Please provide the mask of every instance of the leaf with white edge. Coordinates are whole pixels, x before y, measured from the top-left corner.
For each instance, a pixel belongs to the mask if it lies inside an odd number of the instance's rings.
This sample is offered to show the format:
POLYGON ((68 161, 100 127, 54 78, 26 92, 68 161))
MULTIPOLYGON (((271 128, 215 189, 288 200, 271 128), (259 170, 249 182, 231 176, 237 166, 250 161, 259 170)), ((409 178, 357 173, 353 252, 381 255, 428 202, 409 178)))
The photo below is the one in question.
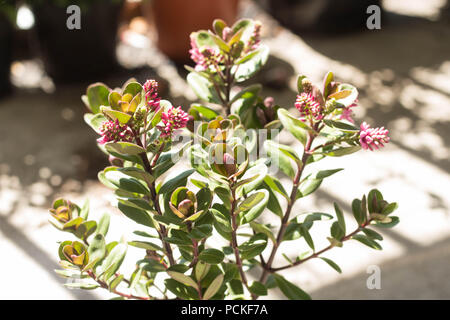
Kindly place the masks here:
POLYGON ((205 300, 208 300, 212 298, 219 290, 222 285, 224 277, 224 275, 222 274, 220 274, 213 280, 205 292, 203 296, 204 301, 205 300))
POLYGON ((241 59, 241 61, 237 61, 236 65, 232 69, 232 73, 234 73, 235 78, 236 82, 241 82, 250 78, 256 73, 264 66, 267 61, 269 54, 269 48, 265 45, 261 45, 250 58, 245 59, 241 59))
POLYGON ((199 99, 205 101, 214 103, 218 104, 222 103, 219 97, 215 91, 211 83, 205 78, 195 72, 190 72, 187 77, 187 81, 192 89, 199 99))
POLYGON ((64 283, 63 285, 69 288, 73 289, 77 289, 92 290, 100 287, 100 285, 91 283, 64 283))
POLYGON ((120 267, 125 257, 127 251, 127 247, 124 243, 119 243, 113 248, 104 261, 101 266, 103 271, 104 271, 101 277, 105 280, 108 280, 111 276, 115 274, 120 267))
POLYGON ((306 143, 308 132, 313 130, 306 124, 300 120, 291 115, 288 110, 280 108, 277 113, 278 113, 278 117, 282 124, 284 128, 290 132, 293 136, 305 146, 306 143))
POLYGON ((276 241, 276 239, 269 227, 263 224, 257 223, 253 221, 251 222, 250 223, 250 227, 257 233, 261 233, 265 234, 274 244, 276 241))
POLYGON ((283 276, 277 274, 273 274, 274 279, 277 285, 286 297, 291 300, 311 300, 311 298, 308 294, 298 287, 284 278, 283 276))
POLYGON ((104 213, 99 220, 96 232, 97 234, 101 234, 105 237, 106 236, 109 229, 110 221, 110 217, 109 213, 104 213))
POLYGON ((95 114, 87 113, 84 116, 84 120, 96 133, 101 134, 102 123, 108 120, 103 114, 99 113, 95 114))
POLYGON ((162 247, 150 242, 138 241, 132 241, 128 242, 128 245, 147 250, 163 251, 162 247))
POLYGON ((198 289, 198 285, 197 284, 193 279, 188 276, 187 276, 182 273, 177 272, 173 271, 167 271, 168 275, 175 280, 185 285, 191 286, 192 287, 196 289, 198 289))
POLYGON ((292 164, 291 160, 292 158, 288 156, 279 149, 279 144, 271 140, 266 140, 264 143, 264 147, 273 164, 283 171, 285 174, 291 178, 294 178, 296 172, 292 164))
POLYGON ((154 224, 153 220, 147 212, 143 210, 128 206, 124 204, 119 202, 118 207, 121 212, 130 219, 136 222, 136 223, 144 225, 153 228, 154 224))
POLYGON ((259 190, 253 192, 248 195, 248 197, 241 202, 238 207, 239 213, 242 223, 247 223, 252 221, 258 217, 262 213, 266 206, 269 198, 269 194, 267 190, 259 190))
POLYGON ((106 150, 116 152, 120 154, 131 155, 137 155, 143 153, 145 153, 145 150, 141 147, 133 143, 129 142, 110 142, 106 144, 105 145, 106 150))
POLYGON ((334 150, 325 152, 322 154, 328 155, 326 156, 338 157, 354 153, 360 150, 362 148, 359 146, 349 146, 351 147, 346 147, 338 148, 334 150))

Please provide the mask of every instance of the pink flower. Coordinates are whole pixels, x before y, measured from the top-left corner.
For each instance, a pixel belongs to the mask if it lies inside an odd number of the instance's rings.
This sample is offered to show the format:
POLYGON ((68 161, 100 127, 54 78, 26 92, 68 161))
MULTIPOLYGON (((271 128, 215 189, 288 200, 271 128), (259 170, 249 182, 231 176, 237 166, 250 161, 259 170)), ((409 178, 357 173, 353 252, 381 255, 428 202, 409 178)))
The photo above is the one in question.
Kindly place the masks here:
POLYGON ((340 115, 340 119, 342 120, 346 120, 352 123, 354 123, 354 121, 352 117, 353 116, 353 112, 352 112, 351 108, 358 106, 356 105, 358 104, 354 103, 349 106, 345 108, 342 110, 342 114, 340 115))
POLYGON ((189 51, 191 59, 196 63, 195 70, 199 72, 207 70, 211 65, 217 65, 223 62, 224 58, 219 49, 207 48, 203 49, 201 52, 196 43, 195 36, 191 34, 190 40, 191 48, 189 51))
POLYGON ((152 79, 146 81, 143 87, 144 88, 147 105, 152 111, 154 111, 158 109, 160 104, 160 99, 158 96, 158 82, 152 79))
POLYGON ((162 112, 162 121, 164 124, 164 126, 158 126, 158 128, 161 132, 161 137, 169 137, 175 130, 180 129, 186 127, 187 123, 189 119, 189 115, 181 109, 181 106, 176 108, 172 106, 167 112, 162 112))
POLYGON ((246 52, 249 52, 255 50, 259 47, 260 41, 260 37, 261 23, 258 21, 256 21, 254 27, 253 33, 249 40, 247 47, 246 52))
POLYGON ((322 108, 311 93, 307 93, 303 92, 302 94, 298 95, 295 103, 295 107, 298 109, 301 114, 302 117, 312 116, 314 119, 319 120, 323 119, 324 115, 322 113, 322 108))
POLYGON ((102 123, 102 127, 100 129, 101 133, 100 133, 102 137, 96 140, 100 144, 104 144, 108 142, 116 142, 120 141, 131 142, 133 139, 133 133, 130 127, 126 125, 121 125, 117 119, 115 121, 111 120, 105 121, 102 123))
POLYGON ((391 140, 388 136, 389 131, 383 127, 379 128, 371 128, 370 125, 365 122, 363 122, 360 126, 359 142, 360 142, 362 148, 366 150, 369 149, 372 151, 379 148, 384 146, 384 143, 387 143, 391 140))

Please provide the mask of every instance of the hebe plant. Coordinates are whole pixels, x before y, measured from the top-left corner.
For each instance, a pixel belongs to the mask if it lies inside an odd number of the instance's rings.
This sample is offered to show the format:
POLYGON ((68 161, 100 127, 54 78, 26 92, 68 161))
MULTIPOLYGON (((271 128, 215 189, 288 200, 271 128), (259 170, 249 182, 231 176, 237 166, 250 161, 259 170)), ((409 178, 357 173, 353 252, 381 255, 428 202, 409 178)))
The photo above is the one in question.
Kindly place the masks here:
POLYGON ((341 273, 339 265, 322 255, 334 247, 342 247, 345 241, 356 240, 374 249, 382 249, 379 243, 383 238, 373 227, 393 227, 400 219, 390 215, 397 207, 397 203, 388 203, 377 189, 351 203, 355 227, 348 230, 342 209, 334 202, 334 213, 298 213, 293 210, 295 203, 318 189, 324 179, 340 171, 336 169, 313 171, 314 164, 326 157, 340 157, 364 149, 377 149, 389 141, 385 128, 372 128, 365 123, 355 127, 351 111, 356 105, 358 92, 353 86, 335 81, 332 72, 326 74, 322 88, 313 85, 305 76, 298 77, 298 95, 294 104, 299 113, 294 115, 274 103, 271 97, 261 97, 261 85, 252 85, 242 90, 234 85, 248 79, 265 64, 269 51, 259 40, 260 23, 244 18, 229 28, 221 19, 213 22, 213 31, 194 32, 191 36, 191 57, 197 65, 190 70, 187 80, 199 98, 210 104, 193 104, 187 113, 159 97, 157 81, 149 80, 143 85, 131 79, 120 89, 113 90, 100 83, 90 85, 82 99, 91 112, 85 115, 86 122, 101 136, 98 140, 99 147, 108 155, 111 164, 99 173, 99 180, 116 194, 119 210, 141 228, 133 233, 139 238, 132 241, 106 241, 110 215, 105 214, 97 221, 88 219, 89 209, 87 203, 82 207, 62 198, 53 203, 51 222, 60 230, 72 233, 78 240, 61 242, 59 249, 62 269, 57 271, 62 276, 81 279, 68 286, 88 289, 103 287, 123 298, 148 299, 254 299, 268 294, 268 290, 277 287, 290 299, 310 299, 309 295, 283 277, 280 271, 295 267, 309 260, 319 258, 341 273), (127 246, 142 248, 142 258, 131 275, 120 274, 119 270, 127 252, 127 246), (328 220, 330 224, 329 246, 317 249, 312 234, 314 225, 328 220), (296 241, 304 241, 310 250, 295 257, 288 256, 279 248, 283 242, 297 246, 296 241), (297 148, 281 144, 277 140, 279 130, 287 130, 304 146, 297 148), (287 188, 269 169, 277 168, 292 181, 292 186, 287 188), (187 153, 191 169, 176 173, 181 157, 187 153), (261 223, 261 214, 274 215, 280 222, 275 225, 261 223), (259 270, 259 280, 251 281, 247 274, 250 269, 259 270), (285 257, 286 263, 275 262, 276 256, 285 257), (189 141, 176 144, 180 137, 189 141), (169 171, 170 180, 161 176, 169 171), (228 244, 222 247, 220 237, 228 244))

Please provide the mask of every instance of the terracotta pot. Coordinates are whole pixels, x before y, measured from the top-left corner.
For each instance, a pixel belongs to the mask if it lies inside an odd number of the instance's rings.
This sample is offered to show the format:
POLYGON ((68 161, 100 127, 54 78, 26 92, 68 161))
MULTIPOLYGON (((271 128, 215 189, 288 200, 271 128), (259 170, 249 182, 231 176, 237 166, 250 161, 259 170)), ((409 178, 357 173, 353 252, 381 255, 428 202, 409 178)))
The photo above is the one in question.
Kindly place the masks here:
POLYGON ((237 18, 238 6, 239 0, 153 0, 151 5, 153 12, 153 19, 157 32, 158 39, 157 44, 158 48, 165 54, 173 60, 179 62, 185 62, 189 61, 189 55, 190 43, 189 36, 191 32, 201 29, 211 29, 213 20, 217 18, 221 18, 229 24, 233 24, 237 18))

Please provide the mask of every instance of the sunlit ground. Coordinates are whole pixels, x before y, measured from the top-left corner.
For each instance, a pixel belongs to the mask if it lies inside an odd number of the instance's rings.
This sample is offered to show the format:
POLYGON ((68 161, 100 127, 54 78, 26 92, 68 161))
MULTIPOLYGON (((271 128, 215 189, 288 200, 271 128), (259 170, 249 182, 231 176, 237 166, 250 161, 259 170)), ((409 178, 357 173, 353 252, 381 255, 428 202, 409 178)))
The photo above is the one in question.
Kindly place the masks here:
MULTIPOLYGON (((264 80, 274 78, 277 72, 289 76, 289 89, 268 90, 277 103, 288 108, 294 108, 296 74, 307 74, 314 82, 320 82, 325 72, 331 69, 339 80, 356 85, 360 92, 359 107, 355 109, 357 121, 364 120, 376 126, 386 126, 393 140, 380 152, 363 151, 347 157, 328 159, 319 164, 321 168, 344 168, 346 170, 326 179, 319 192, 300 201, 294 209, 294 213, 313 211, 332 212, 332 202, 337 201, 346 212, 350 230, 353 222, 350 213, 350 202, 375 187, 382 191, 387 200, 399 202, 400 224, 393 229, 382 229, 384 251, 375 251, 355 241, 346 242, 343 248, 337 248, 324 255, 341 265, 344 274, 339 275, 321 260, 311 261, 283 274, 317 299, 428 299, 450 299, 450 199, 450 142, 450 27, 440 12, 445 1, 392 1, 385 1, 386 12, 380 30, 329 37, 299 36, 282 27, 255 6, 247 3, 243 5, 242 14, 262 20, 265 27, 265 41, 271 48, 271 60, 260 78, 264 80), (381 290, 369 290, 366 285, 367 269, 371 264, 381 267, 381 290)), ((57 91, 36 60, 16 62, 12 67, 12 81, 22 89, 12 97, 0 101, 0 232, 1 272, 10 276, 3 278, 0 287, 0 298, 50 299, 105 298, 110 294, 100 291, 68 290, 61 285, 65 282, 52 271, 57 268, 57 242, 65 237, 47 223, 47 208, 55 197, 61 195, 80 203, 87 197, 91 198, 92 214, 96 218, 106 210, 114 213, 110 233, 117 238, 125 234, 132 241, 133 224, 127 222, 111 205, 114 199, 112 193, 95 180, 95 171, 107 164, 95 147, 95 135, 82 121, 83 108, 79 98, 84 89, 76 86, 66 86, 57 91)), ((130 34, 119 46, 118 53, 123 64, 132 67, 145 63, 154 69, 153 73, 170 83, 170 97, 178 103, 188 103, 196 98, 173 65, 152 48, 149 39, 130 34)), ((314 225, 313 234, 317 249, 327 245, 328 223, 314 225)), ((288 242, 279 251, 294 257, 308 248, 301 239, 295 246, 288 242)), ((140 252, 130 248, 127 273, 133 270, 133 260, 140 252)), ((276 223, 274 215, 267 213, 264 220, 276 223)), ((268 298, 282 298, 277 290, 268 298)), ((288 135, 283 135, 284 141, 295 143, 288 135)), ((283 265, 287 262, 282 258, 276 263, 283 265)))

